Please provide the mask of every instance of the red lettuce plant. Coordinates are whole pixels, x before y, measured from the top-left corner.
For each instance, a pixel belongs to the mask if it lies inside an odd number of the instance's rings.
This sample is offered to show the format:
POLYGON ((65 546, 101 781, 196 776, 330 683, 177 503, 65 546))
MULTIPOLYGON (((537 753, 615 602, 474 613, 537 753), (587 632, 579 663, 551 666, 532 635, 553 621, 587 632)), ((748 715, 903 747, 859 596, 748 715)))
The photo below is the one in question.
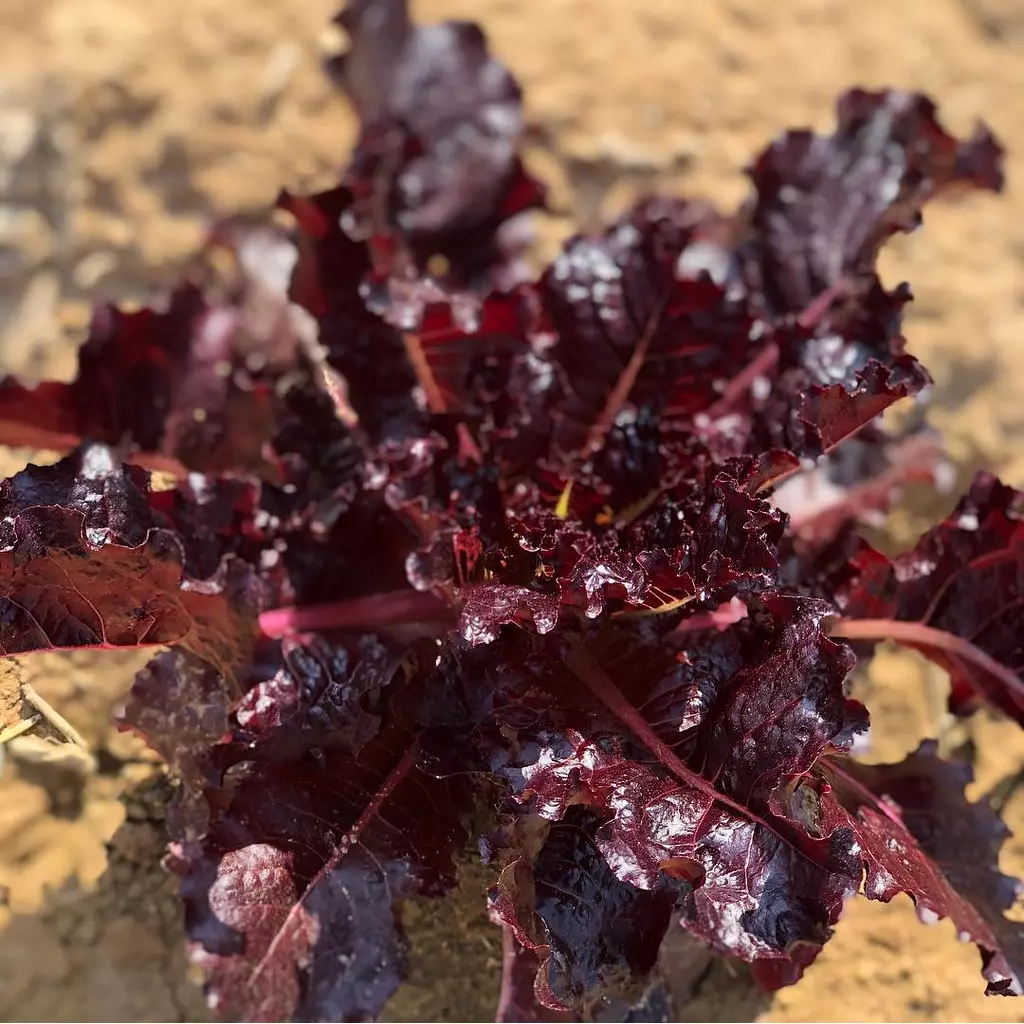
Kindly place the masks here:
POLYGON ((886 289, 874 265, 887 236, 916 227, 926 200, 958 187, 1001 188, 1001 149, 983 126, 965 143, 949 137, 925 96, 855 90, 840 98, 834 134, 785 133, 753 162, 751 200, 731 216, 677 198, 645 198, 599 236, 573 237, 539 278, 527 272, 518 215, 544 202, 520 160, 521 92, 470 23, 415 27, 402 0, 351 0, 339 18, 352 48, 330 67, 362 122, 353 157, 337 189, 307 197, 281 194, 293 229, 225 222, 210 241, 235 259, 204 262, 162 310, 97 311, 72 384, 0 385, 0 440, 66 450, 56 466, 31 467, 0 485, 0 646, 5 653, 86 646, 164 646, 136 681, 123 716, 166 760, 181 782, 168 824, 194 958, 206 968, 211 1004, 232 1018, 372 1019, 403 980, 407 950, 400 905, 410 896, 443 897, 455 884, 456 860, 473 840, 495 872, 489 913, 505 931, 504 1021, 625 1014, 651 972, 668 929, 683 929, 719 954, 749 963, 766 987, 792 983, 815 958, 849 898, 911 896, 923 918, 949 917, 978 950, 990 994, 1021 994, 1023 931, 1004 916, 1020 888, 996 866, 1005 829, 989 807, 965 800, 966 769, 940 760, 929 740, 902 763, 864 767, 849 754, 869 715, 848 693, 851 671, 884 638, 912 646, 950 671, 955 713, 985 702, 1023 722, 1024 495, 983 474, 953 514, 904 555, 890 560, 859 535, 861 520, 886 508, 903 482, 932 475, 940 453, 929 435, 886 433, 879 414, 930 383, 899 331, 909 288, 886 289))

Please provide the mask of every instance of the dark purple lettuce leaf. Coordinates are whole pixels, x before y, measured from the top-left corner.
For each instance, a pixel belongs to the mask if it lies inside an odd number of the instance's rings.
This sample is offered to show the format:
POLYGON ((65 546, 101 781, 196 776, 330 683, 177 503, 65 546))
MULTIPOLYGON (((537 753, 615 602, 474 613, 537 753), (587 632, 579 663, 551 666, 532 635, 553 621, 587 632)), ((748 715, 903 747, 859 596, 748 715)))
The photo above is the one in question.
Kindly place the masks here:
POLYGON ((622 601, 629 605, 641 604, 648 583, 640 564, 618 546, 613 535, 597 536, 550 514, 540 513, 529 518, 513 522, 511 550, 507 560, 513 579, 522 572, 523 553, 531 570, 522 582, 483 582, 474 582, 458 591, 461 606, 460 631, 464 639, 473 644, 492 642, 506 623, 530 624, 539 634, 553 631, 561 616, 600 616, 608 600, 622 601))
POLYGON ((414 896, 441 896, 456 883, 453 859, 466 841, 461 816, 470 809, 468 782, 432 778, 418 767, 417 721, 402 710, 401 687, 391 681, 398 664, 383 659, 381 646, 368 638, 346 653, 318 638, 292 644, 280 654, 276 674, 257 683, 232 720, 233 738, 209 749, 205 771, 220 776, 209 789, 210 822, 203 840, 178 844, 172 851, 172 866, 182 877, 182 894, 195 962, 206 968, 211 1002, 221 1013, 250 1020, 315 1019, 362 1020, 376 1015, 404 977, 407 944, 398 915, 398 901, 414 896))
POLYGON ((263 494, 260 485, 245 479, 232 477, 216 478, 192 473, 165 489, 154 489, 146 484, 146 472, 127 468, 123 471, 144 491, 150 509, 154 515, 166 517, 184 539, 186 556, 185 568, 191 576, 202 579, 216 575, 225 559, 231 554, 250 564, 257 564, 262 550, 272 542, 272 535, 260 527, 263 494))
POLYGON ((188 460, 188 452, 206 455, 214 445, 195 444, 196 439, 208 440, 206 422, 193 415, 196 408, 207 414, 212 404, 221 407, 228 380, 213 373, 213 365, 226 357, 231 336, 216 324, 205 325, 207 310, 199 289, 187 285, 173 294, 166 313, 148 309, 126 314, 113 307, 100 307, 94 314, 88 337, 79 352, 79 368, 75 381, 69 384, 46 382, 28 390, 8 377, 0 391, 4 442, 64 450, 88 438, 116 444, 126 440, 145 451, 163 454, 172 463, 188 460), (207 338, 199 348, 209 353, 212 360, 192 369, 193 338, 202 331, 207 338))
POLYGON ((968 142, 958 143, 938 125, 934 105, 924 96, 893 91, 873 93, 853 90, 838 101, 838 131, 829 137, 792 131, 769 147, 749 171, 758 195, 750 204, 750 233, 735 253, 742 270, 748 311, 765 320, 764 349, 726 389, 723 401, 710 411, 712 421, 724 415, 729 430, 735 430, 727 413, 743 415, 745 404, 754 402, 753 430, 740 433, 752 455, 771 447, 790 449, 799 456, 818 456, 859 430, 896 400, 917 393, 931 382, 927 373, 905 350, 899 331, 901 309, 911 296, 905 285, 887 293, 874 272, 879 246, 895 231, 915 228, 925 201, 958 185, 999 190, 1002 186, 1002 150, 983 125, 968 142))
POLYGON ((1024 720, 1017 631, 1019 494, 983 476, 953 517, 892 563, 855 537, 853 519, 890 501, 893 452, 874 423, 881 411, 930 382, 900 334, 908 288, 884 289, 873 265, 886 235, 914 226, 926 199, 957 184, 999 188, 1001 151, 985 130, 960 145, 943 132, 927 99, 900 93, 848 93, 832 138, 794 132, 770 148, 752 170, 757 200, 735 218, 683 200, 645 199, 601 237, 573 239, 538 284, 523 284, 511 219, 542 200, 517 155, 523 129, 520 90, 469 23, 415 28, 404 0, 351 0, 339 17, 352 49, 332 66, 358 113, 362 131, 343 187, 304 199, 281 194, 296 231, 225 220, 210 241, 232 255, 227 273, 201 266, 164 313, 100 311, 73 385, 0 383, 0 440, 70 448, 86 437, 121 445, 131 460, 172 470, 180 480, 164 491, 102 444, 89 443, 53 469, 32 468, 0 485, 0 654, 64 646, 171 646, 137 676, 123 719, 159 751, 182 781, 169 820, 192 946, 218 1012, 247 1019, 367 1019, 378 1013, 406 973, 401 901, 449 891, 470 817, 504 823, 482 848, 504 868, 490 901, 511 942, 509 987, 499 1017, 665 1019, 648 985, 664 937, 675 922, 714 952, 749 962, 764 985, 790 984, 815 957, 865 872, 873 899, 908 891, 925 915, 948 915, 982 950, 991 992, 1020 992, 1020 937, 1003 916, 1018 890, 994 868, 1003 832, 993 816, 962 799, 962 776, 924 749, 902 765, 864 768, 843 760, 868 716, 845 692, 854 641, 890 636, 921 648, 952 671, 957 710, 981 697, 1024 720), (842 444, 865 457, 839 483, 850 491, 785 537, 785 515, 760 495, 825 452, 843 477, 842 444))
POLYGON ((177 841, 192 842, 202 838, 208 828, 210 813, 205 792, 216 780, 210 770, 210 748, 231 738, 229 718, 232 696, 222 677, 211 665, 184 650, 173 649, 158 655, 137 674, 119 721, 122 728, 131 728, 151 746, 171 768, 180 785, 168 810, 168 834, 177 841))
POLYGON ((741 284, 738 265, 732 252, 744 227, 734 216, 725 216, 708 202, 665 195, 648 195, 641 198, 614 223, 616 227, 629 226, 644 237, 652 237, 661 256, 675 259, 675 276, 681 280, 696 280, 706 275, 732 295, 741 284))
POLYGON ((675 599, 698 600, 704 604, 718 605, 739 593, 754 593, 773 586, 778 565, 778 546, 784 531, 784 518, 765 501, 749 493, 742 464, 708 467, 702 480, 695 474, 663 495, 620 532, 623 546, 635 553, 654 587, 675 599))
POLYGON ((601 448, 585 463, 561 467, 554 477, 559 482, 558 493, 563 493, 570 479, 568 513, 586 524, 605 525, 626 522, 646 508, 655 496, 683 475, 683 467, 692 465, 696 473, 698 464, 695 441, 674 437, 670 448, 665 442, 661 417, 654 406, 646 405, 620 414, 605 436, 601 448))
POLYGON ((572 1010, 590 1020, 603 1003, 639 996, 643 982, 655 966, 673 909, 684 885, 665 875, 648 891, 618 880, 594 842, 601 818, 583 807, 573 807, 554 824, 525 818, 510 827, 518 841, 490 897, 491 914, 513 931, 515 939, 539 959, 533 991, 540 1006, 553 1010, 572 1010))
POLYGON ((493 291, 471 312, 457 312, 448 304, 436 303, 427 308, 414 338, 422 352, 424 372, 420 374, 420 384, 432 392, 427 399, 433 413, 456 414, 474 427, 473 435, 483 443, 513 438, 530 417, 544 414, 538 402, 535 362, 527 334, 537 316, 534 291, 525 286, 508 292, 493 291))
POLYGON ((555 378, 544 358, 534 350, 526 336, 527 327, 536 317, 534 292, 526 287, 510 292, 494 292, 481 302, 473 316, 460 316, 447 304, 435 303, 426 308, 420 329, 404 335, 405 350, 418 382, 418 398, 432 413, 422 434, 402 442, 386 444, 372 453, 382 466, 372 475, 387 478, 388 501, 419 522, 426 543, 431 543, 439 531, 454 524, 464 527, 483 525, 488 533, 504 538, 507 532, 502 525, 505 505, 530 504, 538 462, 546 456, 550 446, 550 407, 555 378))
POLYGON ((78 352, 78 373, 71 383, 43 382, 30 389, 7 377, 0 384, 0 442, 64 451, 90 439, 123 446, 134 462, 181 476, 188 472, 272 475, 266 462, 277 427, 280 380, 293 371, 300 351, 315 342, 308 317, 286 300, 288 279, 296 248, 289 236, 273 225, 229 220, 216 226, 190 272, 190 281, 171 292, 164 310, 145 308, 128 314, 108 305, 96 309, 87 338, 78 352))
POLYGON ((922 536, 915 548, 891 561, 864 541, 856 541, 852 555, 840 564, 828 582, 838 591, 844 616, 835 632, 859 641, 891 638, 920 651, 951 673, 950 708, 957 713, 968 713, 983 701, 1024 723, 1024 647, 1019 628, 1024 530, 1024 499, 1019 491, 1003 484, 990 474, 979 473, 965 496, 948 518, 922 536))
POLYGON ((150 467, 178 472, 258 471, 263 466, 263 446, 273 435, 275 400, 268 384, 247 372, 236 347, 237 315, 231 308, 207 306, 199 290, 188 285, 174 293, 166 313, 148 309, 126 314, 110 306, 96 310, 88 337, 79 352, 79 371, 73 383, 44 382, 28 389, 8 377, 0 385, 0 441, 64 451, 87 439, 130 445, 150 467))
POLYGON ((241 698, 209 664, 178 648, 159 655, 137 674, 120 720, 121 727, 133 729, 160 753, 181 783, 169 816, 169 833, 175 842, 194 842, 205 836, 210 819, 209 793, 218 787, 223 770, 219 755, 230 757, 231 751, 214 750, 219 744, 260 742, 261 753, 267 759, 285 761, 302 757, 310 748, 341 750, 355 755, 378 732, 380 720, 376 711, 381 691, 393 677, 398 663, 386 647, 372 636, 359 637, 347 646, 329 643, 316 634, 278 641, 259 639, 241 682, 241 698))
POLYGON ((287 596, 282 596, 282 602, 301 606, 333 603, 379 594, 409 589, 404 562, 416 548, 418 538, 413 526, 395 513, 377 493, 363 491, 351 505, 322 529, 306 530, 289 542, 279 556, 287 579, 287 596))
POLYGON ((360 283, 371 267, 369 250, 365 243, 351 239, 342 228, 342 217, 350 210, 353 200, 351 190, 339 188, 305 198, 282 193, 278 201, 280 207, 295 216, 298 230, 299 258, 293 273, 290 293, 291 299, 309 312, 319 323, 319 342, 326 350, 329 364, 343 375, 346 399, 361 430, 375 443, 407 437, 422 431, 423 413, 414 400, 413 390, 417 382, 400 333, 368 309, 360 294, 360 283))
POLYGON ((268 472, 261 494, 261 509, 282 525, 292 527, 314 521, 318 530, 327 527, 355 501, 362 485, 366 446, 354 423, 346 423, 339 408, 341 401, 337 394, 340 384, 335 373, 327 366, 300 360, 284 393, 279 396, 277 431, 272 444, 273 475, 268 472))
MULTIPOLYGON (((998 871, 999 850, 1010 832, 987 803, 970 803, 963 789, 972 779, 967 765, 949 763, 936 756, 936 744, 930 740, 898 764, 863 765, 845 761, 835 763, 834 790, 854 825, 867 871, 864 886, 865 896, 887 902, 902 891, 914 898, 920 918, 928 924, 948 916, 956 926, 961 940, 975 942, 982 954, 982 968, 990 995, 1021 995, 1024 976, 1024 927, 1004 916, 1016 903, 1023 883, 998 871)), ((823 806, 823 820, 833 814, 823 806)))
MULTIPOLYGON (((812 743, 812 731, 821 744, 843 748, 850 742, 843 724, 859 718, 860 706, 843 698, 840 683, 853 662, 845 648, 823 640, 821 622, 827 607, 822 603, 774 594, 750 601, 745 613, 716 627, 703 616, 671 615, 614 619, 588 642, 592 655, 630 703, 639 709, 653 732, 679 756, 689 758, 700 749, 699 766, 713 770, 732 749, 729 738, 731 701, 756 714, 769 714, 767 721, 784 734, 772 714, 789 715, 798 711, 779 698, 787 686, 813 688, 812 699, 802 710, 808 714, 825 716, 809 731, 808 721, 793 731, 792 743, 812 743)), ((790 752, 774 749, 764 755, 770 758, 797 757, 797 748, 790 752)), ((747 754, 749 772, 760 773, 756 754, 747 754)), ((781 735, 777 743, 791 742, 781 735)))
POLYGON ((161 510, 162 495, 150 492, 147 472, 123 466, 112 448, 91 443, 51 467, 32 466, 0 484, 0 608, 0 650, 4 655, 53 648, 177 645, 207 662, 231 682, 247 664, 255 635, 262 590, 250 565, 226 555, 206 578, 193 575, 196 570, 209 569, 210 537, 195 520, 178 522, 161 510))
POLYGON ((841 97, 837 105, 837 129, 832 136, 820 136, 808 131, 791 131, 772 144, 757 160, 749 172, 758 194, 751 218, 753 237, 743 259, 751 293, 762 296, 767 311, 774 316, 799 313, 839 281, 872 273, 879 246, 894 232, 912 230, 920 223, 921 208, 930 198, 960 184, 999 191, 1003 186, 1002 149, 983 124, 970 139, 959 143, 938 124, 935 104, 924 95, 901 92, 852 90, 841 97))
POLYGON ((816 385, 807 390, 800 407, 800 419, 814 429, 816 442, 806 441, 804 451, 811 450, 819 444, 822 452, 829 451, 870 423, 900 399, 916 394, 931 383, 931 379, 913 357, 900 355, 888 366, 877 360, 869 362, 864 370, 858 372, 851 388, 839 383, 823 387, 816 385))
MULTIPOLYGON (((773 355, 758 381, 750 380, 750 366, 736 379, 744 381, 744 391, 727 390, 728 401, 710 411, 720 418, 712 423, 711 436, 723 447, 721 422, 733 433, 747 455, 759 456, 768 449, 786 450, 801 458, 817 458, 872 424, 886 409, 901 399, 918 394, 932 382, 927 372, 905 349, 906 340, 901 333, 902 309, 911 298, 909 290, 902 286, 889 293, 873 275, 860 284, 830 298, 810 317, 800 317, 779 323, 769 337, 768 346, 751 366, 765 362, 765 356, 773 355), (737 430, 734 423, 744 400, 754 403, 747 430, 737 430), (756 398, 755 387, 761 387, 765 398, 756 398)), ((766 475, 766 483, 788 473, 783 462, 766 475)))
POLYGON ((557 340, 550 353, 565 382, 567 395, 556 412, 555 448, 564 453, 596 453, 621 412, 651 406, 662 418, 687 417, 708 407, 719 394, 715 386, 757 351, 750 335, 751 323, 742 309, 729 303, 721 287, 706 276, 689 280, 677 278, 676 265, 689 237, 673 229, 671 222, 658 220, 639 227, 624 221, 598 239, 579 236, 569 241, 542 278, 540 288, 543 309, 557 340))
POLYGON ((695 477, 658 496, 627 527, 599 532, 549 512, 509 519, 511 538, 499 552, 484 551, 479 560, 481 572, 459 582, 454 598, 461 606, 461 633, 471 643, 489 643, 507 623, 530 625, 540 633, 550 632, 562 619, 599 618, 610 603, 622 610, 655 611, 685 605, 715 607, 740 593, 753 593, 772 585, 778 565, 778 549, 784 519, 765 502, 746 493, 731 467, 710 469, 704 483, 695 477))
MULTIPOLYGON (((455 20, 432 26, 416 26, 410 21, 407 0, 350 0, 336 20, 350 36, 350 50, 331 62, 329 68, 352 102, 362 127, 345 180, 357 198, 348 226, 357 236, 370 239, 381 272, 405 280, 414 294, 417 275, 435 273, 437 256, 445 263, 441 276, 461 285, 485 281, 491 273, 510 270, 498 230, 513 216, 543 203, 543 188, 525 173, 517 153, 523 126, 520 85, 489 53, 484 33, 473 23, 455 20)), ((401 318, 416 314, 416 298, 395 313, 401 318)))
MULTIPOLYGON (((491 672, 480 672, 474 655, 460 665, 443 667, 451 687, 460 676, 464 696, 480 686, 491 692, 487 699, 463 700, 476 725, 470 730, 481 758, 508 778, 517 799, 533 812, 556 822, 585 806, 598 815, 592 841, 617 880, 649 893, 660 892, 668 879, 687 884, 679 909, 682 926, 720 953, 748 961, 775 963, 797 977, 825 942, 847 896, 856 891, 861 876, 850 829, 822 837, 807 828, 798 800, 779 810, 772 797, 786 778, 798 780, 827 752, 848 747, 855 730, 864 726, 863 710, 844 696, 843 682, 852 665, 850 652, 824 635, 821 624, 828 606, 793 598, 766 597, 749 618, 725 630, 672 637, 679 619, 670 615, 644 620, 645 633, 624 617, 594 631, 584 647, 576 640, 532 656, 531 674, 510 675, 523 660, 521 635, 505 634, 491 647, 491 672)), ((508 892, 501 918, 511 923, 516 895, 508 892)), ((524 934, 531 926, 520 919, 516 925, 524 934)))
POLYGON ((545 749, 539 771, 523 770, 529 780, 526 792, 546 814, 566 813, 565 800, 587 803, 609 820, 595 831, 595 844, 616 878, 643 892, 656 892, 670 879, 688 887, 680 902, 679 921, 686 930, 721 954, 757 964, 780 965, 798 977, 829 937, 846 898, 856 892, 860 867, 851 851, 852 835, 836 833, 826 841, 813 842, 794 820, 745 808, 738 812, 703 791, 661 774, 637 754, 632 754, 599 736, 594 743, 581 739, 569 758, 545 749))
POLYGON ((343 646, 331 644, 316 635, 282 640, 280 647, 280 666, 275 674, 248 690, 235 713, 239 729, 249 740, 259 740, 264 758, 288 760, 298 757, 313 746, 323 751, 338 749, 356 755, 378 732, 381 718, 372 710, 379 702, 381 692, 394 675, 399 663, 387 648, 374 637, 360 637, 355 656, 343 646))

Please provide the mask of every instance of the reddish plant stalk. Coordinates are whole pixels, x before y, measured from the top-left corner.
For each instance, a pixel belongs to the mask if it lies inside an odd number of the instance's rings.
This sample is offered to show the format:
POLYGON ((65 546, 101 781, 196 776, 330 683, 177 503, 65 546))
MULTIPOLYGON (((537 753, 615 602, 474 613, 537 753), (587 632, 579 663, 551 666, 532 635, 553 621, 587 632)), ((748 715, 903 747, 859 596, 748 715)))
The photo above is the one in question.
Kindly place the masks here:
MULTIPOLYGON (((761 352, 730 381, 721 396, 707 413, 713 419, 728 413, 743 400, 757 378, 773 373, 778 365, 780 354, 778 343, 770 338, 761 352)), ((835 300, 847 291, 847 283, 844 277, 817 295, 795 318, 796 324, 805 329, 810 330, 818 325, 835 300)))
MULTIPOLYGON (((826 499, 825 503, 815 504, 814 497, 802 495, 796 503, 798 507, 790 514, 789 528, 791 532, 806 538, 826 537, 835 533, 842 523, 874 510, 886 510, 895 491, 907 483, 934 480, 937 464, 942 456, 941 448, 934 438, 925 435, 911 437, 894 445, 889 454, 892 463, 876 477, 848 488, 841 501, 837 502, 826 499)), ((821 467, 808 475, 812 488, 819 473, 827 473, 827 467, 821 467)), ((788 511, 781 492, 776 492, 776 502, 784 511, 788 511)), ((799 477, 792 485, 798 485, 799 477)))
POLYGON ((1013 671, 989 655, 970 641, 955 634, 920 623, 883 618, 879 619, 840 619, 831 626, 830 635, 847 639, 877 641, 891 640, 913 647, 924 647, 940 650, 982 670, 995 677, 1024 704, 1024 684, 1013 671))
POLYGON ((260 629, 268 636, 277 638, 307 630, 342 629, 368 629, 405 623, 442 620, 449 617, 450 609, 446 603, 432 594, 410 589, 405 589, 342 601, 302 607, 283 607, 263 612, 260 616, 260 629))
POLYGON ((291 908, 282 924, 277 930, 266 951, 249 975, 248 984, 253 987, 256 980, 273 961, 273 957, 280 942, 287 941, 310 893, 314 891, 316 886, 335 869, 353 846, 358 843, 367 826, 380 812, 382 806, 391 796, 396 788, 412 770, 419 748, 418 739, 413 741, 402 757, 367 804, 360 816, 342 838, 323 866, 291 908))
POLYGON ((444 396, 437 382, 425 353, 419 336, 412 332, 404 332, 402 336, 406 353, 418 381, 424 390, 429 410, 435 414, 442 414, 448 411, 444 396))
POLYGON ((645 361, 663 309, 663 302, 652 316, 645 330, 632 354, 589 433, 584 448, 584 454, 590 455, 599 450, 619 413, 627 400, 645 361))
POLYGON ((683 783, 733 811, 741 817, 763 827, 784 841, 789 842, 778 830, 755 812, 717 790, 712 783, 688 767, 657 734, 636 708, 624 697, 618 687, 591 655, 579 637, 571 636, 567 639, 571 650, 565 664, 591 691, 657 758, 665 767, 683 783))
POLYGON ((497 1009, 495 1015, 495 1021, 500 1023, 513 1020, 515 1009, 515 983, 514 974, 518 949, 518 942, 511 927, 507 923, 503 927, 503 949, 501 985, 497 1009))
POLYGON ((776 342, 770 340, 758 355, 731 379, 720 397, 708 411, 708 418, 715 419, 728 413, 743 400, 757 378, 767 376, 774 371, 779 359, 779 350, 776 342))

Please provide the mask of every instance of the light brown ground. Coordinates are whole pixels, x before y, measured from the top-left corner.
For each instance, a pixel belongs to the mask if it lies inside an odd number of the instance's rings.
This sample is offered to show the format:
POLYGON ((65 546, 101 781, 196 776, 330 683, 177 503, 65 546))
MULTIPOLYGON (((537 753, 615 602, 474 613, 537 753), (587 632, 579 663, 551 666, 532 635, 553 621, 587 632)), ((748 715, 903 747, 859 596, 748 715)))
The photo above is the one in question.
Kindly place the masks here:
MULTIPOLYGON (((934 416, 963 472, 988 464, 1024 485, 1024 361, 1015 348, 1024 333, 1024 3, 1019 0, 688 0, 422 0, 423 16, 477 16, 525 85, 530 117, 552 130, 556 145, 533 159, 539 171, 555 179, 556 218, 544 231, 549 247, 575 217, 591 218, 603 196, 613 205, 652 180, 734 204, 746 191, 740 168, 783 125, 829 125, 833 96, 848 85, 895 85, 931 92, 951 126, 962 131, 981 113, 1010 147, 1008 194, 929 211, 925 231, 895 244, 885 260, 890 276, 911 279, 918 299, 907 327, 913 350, 923 357, 938 381, 934 416)), ((86 312, 85 295, 144 301, 150 282, 166 280, 194 246, 210 211, 262 208, 283 184, 294 190, 327 185, 343 159, 352 125, 316 69, 330 0, 191 0, 2 0, 0 14, 0 353, 4 369, 68 374, 86 312)), ((159 801, 143 781, 154 770, 106 724, 131 677, 130 658, 25 659, 24 670, 105 755, 85 786, 80 813, 73 792, 48 769, 33 783, 8 770, 0 784, 0 884, 10 887, 12 910, 0 918, 0 1019, 196 1020, 204 1010, 186 977, 171 889, 157 871, 159 801), (118 829, 107 875, 104 844, 118 829), (118 795, 132 790, 127 825, 118 795), (64 801, 64 818, 50 814, 52 801, 64 801)), ((948 926, 921 927, 907 905, 853 905, 835 940, 799 987, 778 995, 765 1012, 769 1020, 1024 1020, 1021 1002, 983 1000, 975 950, 958 943, 948 926)), ((877 758, 899 757, 923 731, 946 730, 939 713, 941 680, 907 657, 882 658, 868 688, 879 732, 890 726, 877 758)), ((976 720, 945 738, 950 745, 974 734, 982 791, 1024 766, 1024 744, 1014 727, 976 720)), ((496 955, 468 918, 464 932, 446 940, 444 957, 414 964, 423 990, 438 971, 459 971, 475 942, 485 963, 496 955)), ((473 1010, 464 972, 458 987, 410 1005, 457 1018, 473 1010)), ((1007 816, 1024 837, 1024 795, 1011 796, 1007 816)), ((1024 871, 1024 839, 1011 842, 1004 866, 1024 871)), ((894 524, 906 536, 923 516, 904 514, 894 524)))

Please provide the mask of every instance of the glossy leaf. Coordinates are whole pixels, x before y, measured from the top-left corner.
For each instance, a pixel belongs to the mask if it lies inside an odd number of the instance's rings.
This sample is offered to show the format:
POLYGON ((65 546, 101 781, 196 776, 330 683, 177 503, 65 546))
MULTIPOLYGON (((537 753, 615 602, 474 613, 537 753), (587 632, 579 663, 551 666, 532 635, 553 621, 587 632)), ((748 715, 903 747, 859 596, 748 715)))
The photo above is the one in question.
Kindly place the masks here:
POLYGON ((252 568, 236 558, 226 556, 209 578, 190 576, 201 535, 196 529, 179 530, 176 522, 155 508, 145 472, 122 467, 112 449, 93 443, 51 467, 31 466, 0 485, 0 573, 3 595, 0 599, 0 649, 5 654, 80 647, 110 648, 176 644, 205 661, 231 681, 247 665, 262 591, 252 568))
POLYGON ((921 206, 935 195, 960 184, 997 190, 1003 185, 1002 149, 983 124, 968 141, 957 142, 938 123, 935 105, 924 95, 897 91, 870 92, 857 89, 844 94, 837 103, 837 128, 832 136, 820 136, 808 131, 791 131, 769 146, 749 171, 758 193, 754 211, 756 278, 772 311, 797 313, 846 275, 856 275, 872 269, 879 245, 896 230, 912 230, 920 221, 921 206))
POLYGON ((951 709, 965 714, 983 700, 1024 724, 1024 651, 1018 630, 1024 544, 1021 493, 1003 484, 990 474, 980 473, 952 514, 922 537, 915 548, 891 561, 862 541, 840 572, 850 578, 841 588, 841 601, 845 618, 837 630, 853 639, 879 640, 888 637, 918 649, 951 673, 951 709))
POLYGON ((1016 904, 1023 883, 998 871, 999 851, 1010 831, 984 802, 970 803, 963 792, 972 777, 969 767, 944 761, 936 756, 936 743, 929 741, 899 764, 865 765, 845 763, 837 768, 834 784, 840 800, 852 813, 867 872, 863 891, 870 898, 887 902, 900 891, 914 898, 920 918, 927 924, 948 916, 956 926, 961 940, 975 942, 981 953, 983 973, 988 983, 988 994, 1021 995, 1024 976, 1024 929, 1004 915, 1016 904))
POLYGON ((275 678, 259 683, 235 716, 235 740, 210 751, 211 763, 225 776, 221 796, 211 796, 211 822, 202 843, 183 844, 173 851, 173 866, 180 875, 194 960, 208 971, 208 992, 220 1012, 254 1021, 301 1018, 362 1020, 376 1015, 404 977, 407 945, 397 912, 397 902, 413 895, 440 896, 455 884, 454 857, 466 838, 461 820, 468 791, 463 783, 433 779, 418 769, 415 722, 391 714, 389 727, 379 730, 361 706, 371 692, 388 685, 391 675, 379 671, 379 652, 370 644, 354 662, 349 679, 323 678, 329 659, 342 660, 330 672, 342 671, 348 656, 318 640, 290 647, 275 678), (347 714, 353 723, 346 738, 330 729, 330 721, 342 721, 347 714))

